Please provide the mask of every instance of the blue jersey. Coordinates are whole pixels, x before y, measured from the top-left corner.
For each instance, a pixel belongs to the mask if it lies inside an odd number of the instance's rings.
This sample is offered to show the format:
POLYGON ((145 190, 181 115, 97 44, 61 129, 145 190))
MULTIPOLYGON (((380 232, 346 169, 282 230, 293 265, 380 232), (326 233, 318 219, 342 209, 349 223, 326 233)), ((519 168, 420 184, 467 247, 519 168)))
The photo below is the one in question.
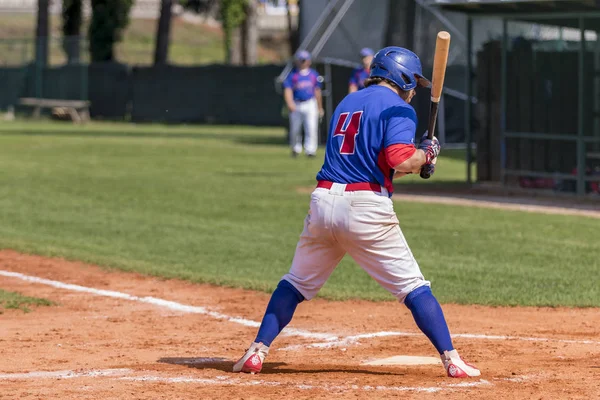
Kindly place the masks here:
POLYGON ((365 80, 369 77, 370 73, 370 71, 364 68, 358 68, 354 70, 353 70, 349 83, 350 85, 353 84, 357 86, 358 90, 364 89, 365 88, 364 84, 365 80))
POLYGON ((283 88, 291 88, 293 92, 293 97, 295 101, 306 101, 312 99, 315 95, 315 91, 317 88, 321 89, 321 84, 318 73, 314 69, 309 69, 307 73, 304 74, 294 68, 283 83, 283 88))
POLYGON ((334 112, 330 124, 324 164, 316 179, 346 184, 368 182, 384 186, 391 195, 393 191, 392 179, 394 171, 388 164, 385 154, 386 147, 398 144, 408 145, 413 144, 417 125, 417 117, 414 109, 389 88, 381 86, 373 85, 365 89, 350 94, 343 99, 334 112))

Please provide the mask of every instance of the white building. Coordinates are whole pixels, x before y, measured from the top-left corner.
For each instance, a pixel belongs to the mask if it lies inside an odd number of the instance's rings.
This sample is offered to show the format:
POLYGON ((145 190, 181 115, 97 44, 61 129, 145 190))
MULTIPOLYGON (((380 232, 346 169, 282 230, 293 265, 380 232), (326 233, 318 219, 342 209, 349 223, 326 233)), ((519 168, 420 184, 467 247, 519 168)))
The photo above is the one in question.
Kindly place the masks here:
MULTIPOLYGON (((157 18, 160 11, 160 0, 135 0, 131 13, 131 18, 157 18)), ((0 0, 0 13, 36 13, 38 0, 0 0)), ((50 0, 50 10, 51 14, 60 14, 62 6, 62 0, 50 0)), ((90 0, 84 0, 84 5, 86 14, 90 13, 90 0)))

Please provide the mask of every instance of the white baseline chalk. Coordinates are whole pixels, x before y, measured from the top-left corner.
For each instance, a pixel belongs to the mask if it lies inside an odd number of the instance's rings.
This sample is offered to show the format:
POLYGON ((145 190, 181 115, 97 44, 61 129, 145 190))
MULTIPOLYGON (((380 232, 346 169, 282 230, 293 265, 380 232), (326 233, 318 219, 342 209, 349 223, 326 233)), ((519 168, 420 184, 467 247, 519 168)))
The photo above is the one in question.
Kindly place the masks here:
MULTIPOLYGON (((25 373, 14 373, 0 374, 0 381, 21 380, 93 378, 101 378, 122 381, 154 383, 154 382, 172 384, 194 384, 204 386, 256 386, 289 387, 304 390, 316 390, 340 392, 353 391, 404 392, 419 392, 434 393, 442 391, 453 391, 457 389, 476 387, 491 387, 495 384, 483 379, 455 384, 442 384, 438 386, 388 386, 380 385, 376 386, 349 384, 312 383, 308 382, 300 384, 259 379, 251 379, 239 378, 235 375, 225 376, 217 376, 213 378, 199 378, 187 376, 141 375, 136 375, 136 372, 130 369, 96 369, 84 371, 37 371, 25 373)), ((514 377, 521 379, 517 383, 522 383, 528 377, 514 377)))
MULTIPOLYGON (((279 350, 299 350, 303 348, 327 348, 347 346, 356 344, 362 339, 368 339, 380 337, 402 336, 407 337, 425 337, 422 333, 389 331, 382 331, 380 332, 368 333, 344 337, 338 340, 317 343, 293 345, 282 348, 279 350)), ((512 340, 519 341, 542 342, 549 342, 575 344, 594 345, 600 345, 600 341, 563 339, 534 337, 523 337, 503 335, 493 335, 460 333, 450 335, 454 338, 478 339, 483 340, 504 340, 508 341, 512 340)))
MULTIPOLYGON (((98 289, 46 279, 9 271, 0 270, 0 276, 11 277, 34 283, 41 284, 71 291, 87 293, 99 296, 114 298, 145 303, 172 310, 185 313, 207 315, 217 319, 226 320, 230 322, 250 327, 259 327, 261 323, 239 317, 233 317, 215 311, 211 311, 204 307, 187 305, 150 296, 144 297, 140 297, 116 291, 98 289)), ((282 334, 290 336, 297 336, 309 339, 326 340, 339 340, 337 336, 325 333, 318 333, 297 329, 286 329, 282 334)))
POLYGON ((14 380, 37 379, 70 379, 84 377, 97 377, 120 376, 127 375, 133 371, 130 369, 105 369, 101 370, 75 371, 70 370, 56 371, 36 371, 24 373, 4 373, 0 374, 0 380, 14 380))
MULTIPOLYGON (((98 289, 46 279, 9 271, 0 270, 0 276, 15 278, 34 283, 41 284, 72 291, 87 293, 99 296, 114 298, 145 303, 180 312, 186 313, 207 315, 216 319, 226 320, 233 323, 255 328, 260 326, 259 322, 250 320, 240 317, 234 317, 210 310, 204 307, 187 305, 154 297, 140 297, 116 291, 98 289)), ((328 333, 321 333, 292 328, 285 328, 281 335, 302 337, 308 339, 322 340, 322 342, 305 345, 295 345, 282 348, 281 350, 296 350, 302 348, 326 348, 344 346, 355 344, 364 339, 393 336, 424 337, 422 333, 412 332, 384 331, 341 337, 328 333)), ((497 335, 473 334, 464 333, 451 335, 455 338, 460 338, 486 340, 513 340, 537 342, 550 342, 592 345, 600 345, 600 341, 586 340, 578 340, 532 337, 525 337, 497 335)))

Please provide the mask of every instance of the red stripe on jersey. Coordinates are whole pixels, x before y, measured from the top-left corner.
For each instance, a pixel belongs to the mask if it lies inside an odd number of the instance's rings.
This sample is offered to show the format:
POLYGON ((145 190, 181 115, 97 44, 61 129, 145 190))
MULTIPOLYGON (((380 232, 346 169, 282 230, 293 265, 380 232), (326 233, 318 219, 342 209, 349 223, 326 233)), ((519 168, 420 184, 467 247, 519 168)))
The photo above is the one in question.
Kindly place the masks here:
POLYGON ((382 149, 378 157, 378 166, 384 176, 384 186, 390 194, 394 191, 392 180, 394 171, 389 165, 386 157, 386 153, 385 149, 382 149))
POLYGON ((397 144, 389 146, 385 149, 386 159, 388 164, 390 168, 394 168, 410 158, 411 158, 416 151, 416 148, 411 144, 397 144))

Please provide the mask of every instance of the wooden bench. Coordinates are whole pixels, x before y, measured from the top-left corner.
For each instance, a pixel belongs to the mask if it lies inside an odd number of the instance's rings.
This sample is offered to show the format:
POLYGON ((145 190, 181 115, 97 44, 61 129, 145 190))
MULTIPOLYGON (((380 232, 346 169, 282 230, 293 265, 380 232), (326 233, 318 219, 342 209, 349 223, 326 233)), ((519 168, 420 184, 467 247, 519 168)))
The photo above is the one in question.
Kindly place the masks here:
POLYGON ((32 98, 21 98, 18 103, 23 106, 29 106, 34 108, 33 115, 34 118, 39 118, 41 113, 41 109, 63 109, 71 118, 74 123, 80 123, 89 121, 90 117, 89 111, 90 103, 89 101, 81 100, 64 100, 54 99, 32 98))

